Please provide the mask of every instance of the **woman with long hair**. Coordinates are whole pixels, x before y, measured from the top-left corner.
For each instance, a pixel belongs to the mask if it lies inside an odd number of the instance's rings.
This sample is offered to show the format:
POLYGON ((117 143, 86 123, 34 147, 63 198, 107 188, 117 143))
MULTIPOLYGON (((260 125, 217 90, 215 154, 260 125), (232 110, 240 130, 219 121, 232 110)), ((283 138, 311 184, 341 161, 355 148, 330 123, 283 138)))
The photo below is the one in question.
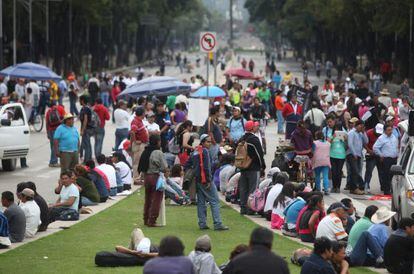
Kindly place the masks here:
POLYGON ((188 120, 187 120, 180 124, 180 125, 177 130, 176 135, 177 142, 180 148, 180 151, 178 155, 179 160, 181 165, 184 165, 188 159, 190 154, 194 151, 194 147, 192 146, 194 141, 194 138, 192 134, 193 125, 192 121, 188 120))
POLYGON ((274 229, 281 229, 284 223, 284 213, 283 215, 284 210, 289 204, 293 199, 295 195, 295 188, 293 184, 289 182, 288 182, 284 184, 281 192, 275 200, 273 206, 273 208, 271 218, 271 228, 274 229))
POLYGON ((314 242, 318 225, 322 218, 325 216, 323 195, 320 193, 319 195, 315 195, 310 198, 306 207, 302 210, 305 210, 299 214, 297 223, 297 227, 300 238, 303 242, 314 242))
POLYGON ((161 146, 161 140, 159 135, 151 135, 149 138, 149 145, 145 149, 142 154, 138 169, 138 172, 144 173, 145 198, 144 211, 144 224, 150 227, 157 227, 156 221, 159 215, 161 204, 163 197, 163 192, 156 189, 158 179, 160 175, 160 172, 166 172, 167 168, 167 164, 162 151, 160 150, 161 146))

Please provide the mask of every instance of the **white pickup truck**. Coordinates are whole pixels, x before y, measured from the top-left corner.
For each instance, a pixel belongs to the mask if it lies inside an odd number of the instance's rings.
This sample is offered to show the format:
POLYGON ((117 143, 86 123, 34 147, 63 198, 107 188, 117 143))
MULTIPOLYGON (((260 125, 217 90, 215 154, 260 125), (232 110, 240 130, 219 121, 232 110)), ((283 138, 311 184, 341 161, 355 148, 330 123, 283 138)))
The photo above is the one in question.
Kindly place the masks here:
POLYGON ((27 118, 22 104, 18 103, 11 103, 0 106, 0 157, 2 164, 2 171, 13 171, 16 167, 17 158, 26 157, 29 151, 30 143, 30 131, 27 118))

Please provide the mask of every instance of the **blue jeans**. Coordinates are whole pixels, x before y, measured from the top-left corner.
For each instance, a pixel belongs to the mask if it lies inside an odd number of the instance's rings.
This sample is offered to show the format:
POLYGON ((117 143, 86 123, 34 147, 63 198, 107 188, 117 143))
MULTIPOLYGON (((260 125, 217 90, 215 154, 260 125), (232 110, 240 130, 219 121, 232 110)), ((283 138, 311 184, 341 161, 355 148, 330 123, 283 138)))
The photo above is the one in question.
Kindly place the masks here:
POLYGON ((88 198, 84 196, 81 196, 81 202, 82 206, 88 206, 97 205, 98 203, 93 202, 88 198))
POLYGON ((315 186, 318 191, 322 190, 321 189, 320 183, 321 177, 322 174, 323 178, 323 185, 324 191, 328 191, 329 189, 329 167, 327 166, 322 166, 314 169, 315 175, 315 186))
POLYGON ((350 257, 351 265, 354 266, 369 265, 368 261, 374 261, 378 258, 383 256, 383 251, 381 247, 378 243, 368 231, 364 231, 361 235, 353 249, 350 257), (372 254, 366 254, 368 249, 372 254))
POLYGON ((54 140, 53 138, 55 130, 50 130, 52 131, 47 131, 48 136, 50 144, 50 148, 51 152, 49 164, 57 164, 58 162, 58 157, 57 159, 56 154, 54 146, 54 140))
POLYGON ((128 138, 129 134, 129 132, 128 128, 124 128, 122 129, 116 129, 115 134, 115 150, 118 150, 118 148, 122 141, 128 138))
MULTIPOLYGON (((364 179, 365 185, 365 187, 370 187, 370 183, 372 176, 373 171, 375 167, 377 164, 377 160, 375 157, 367 156, 366 159, 366 167, 364 179)), ((378 177, 381 179, 381 176, 378 177)))
POLYGON ((87 129, 84 131, 84 135, 82 137, 81 146, 84 151, 84 155, 83 153, 84 158, 84 162, 88 161, 88 160, 92 159, 92 150, 91 141, 91 137, 94 136, 94 130, 92 129, 87 129))
POLYGON ((278 133, 279 133, 283 134, 284 132, 284 118, 282 114, 282 111, 281 110, 277 110, 276 112, 277 116, 278 129, 278 133))
POLYGON ((109 106, 109 92, 101 92, 100 96, 102 100, 103 105, 108 108, 109 106))
POLYGON ((102 153, 102 147, 105 134, 105 129, 100 127, 99 126, 96 130, 95 139, 94 152, 95 150, 95 157, 96 157, 102 153))
POLYGON ((69 96, 70 106, 70 113, 77 116, 79 115, 79 112, 76 106, 77 97, 69 96))
POLYGON ((364 189, 364 180, 363 180, 361 175, 362 171, 362 158, 360 157, 359 156, 356 160, 353 155, 349 154, 346 158, 350 168, 350 179, 352 179, 348 182, 350 183, 349 187, 352 191, 358 188, 362 190, 364 189))
POLYGON ((109 195, 112 196, 116 196, 117 194, 117 187, 112 187, 114 188, 110 188, 110 190, 109 195))
POLYGON ((213 183, 209 183, 210 187, 208 188, 200 183, 197 183, 196 187, 197 195, 197 207, 198 221, 199 227, 203 227, 207 226, 206 222, 207 214, 207 207, 206 202, 209 202, 211 210, 214 225, 215 229, 223 225, 222 224, 219 208, 220 210, 220 202, 218 196, 216 187, 213 183))

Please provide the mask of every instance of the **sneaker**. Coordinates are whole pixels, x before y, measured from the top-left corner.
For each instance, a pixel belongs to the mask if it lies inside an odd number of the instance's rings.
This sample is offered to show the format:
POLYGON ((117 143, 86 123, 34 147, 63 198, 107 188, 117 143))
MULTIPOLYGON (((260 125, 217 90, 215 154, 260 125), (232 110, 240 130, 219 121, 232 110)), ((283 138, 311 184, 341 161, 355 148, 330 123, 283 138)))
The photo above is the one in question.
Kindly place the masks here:
POLYGON ((49 167, 57 168, 61 166, 60 165, 59 163, 55 163, 53 164, 49 164, 49 167))
POLYGON ((229 227, 222 225, 221 226, 215 227, 214 230, 217 231, 224 231, 229 230, 229 227))
POLYGON ((365 193, 365 192, 359 189, 354 189, 356 190, 350 191, 351 194, 360 195, 364 195, 365 193))
POLYGON ((205 226, 201 226, 199 227, 201 231, 202 230, 209 230, 210 229, 206 224, 205 226))
POLYGON ((325 189, 324 194, 325 195, 327 196, 330 195, 329 191, 326 191, 325 189))

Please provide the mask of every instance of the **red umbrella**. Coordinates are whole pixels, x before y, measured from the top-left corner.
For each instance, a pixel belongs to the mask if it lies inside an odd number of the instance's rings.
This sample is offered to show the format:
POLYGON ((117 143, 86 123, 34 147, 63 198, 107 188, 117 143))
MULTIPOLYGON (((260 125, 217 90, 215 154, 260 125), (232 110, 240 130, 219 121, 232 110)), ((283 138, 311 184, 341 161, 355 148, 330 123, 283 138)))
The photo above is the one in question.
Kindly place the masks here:
POLYGON ((242 79, 254 79, 256 78, 253 73, 249 71, 242 68, 229 68, 224 74, 229 76, 232 77, 234 76, 235 77, 242 79))

